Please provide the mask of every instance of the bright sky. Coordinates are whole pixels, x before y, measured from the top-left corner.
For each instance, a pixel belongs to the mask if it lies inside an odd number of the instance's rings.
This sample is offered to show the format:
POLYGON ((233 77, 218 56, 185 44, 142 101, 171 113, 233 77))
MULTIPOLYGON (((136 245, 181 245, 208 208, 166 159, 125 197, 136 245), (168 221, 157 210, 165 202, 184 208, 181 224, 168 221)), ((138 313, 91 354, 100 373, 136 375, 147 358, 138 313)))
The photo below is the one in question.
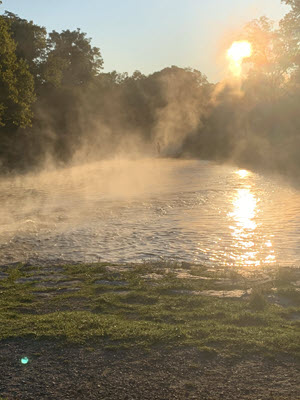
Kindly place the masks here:
POLYGON ((47 31, 80 28, 92 38, 92 45, 100 47, 104 62, 105 71, 116 70, 120 72, 132 72, 137 69, 146 74, 154 72, 171 65, 196 68, 207 75, 210 81, 216 81, 222 78, 225 67, 224 63, 226 49, 234 38, 234 34, 249 20, 265 15, 274 20, 279 20, 287 12, 288 7, 282 5, 279 0, 96 0, 3 0, 1 11, 6 9, 47 28, 47 31))

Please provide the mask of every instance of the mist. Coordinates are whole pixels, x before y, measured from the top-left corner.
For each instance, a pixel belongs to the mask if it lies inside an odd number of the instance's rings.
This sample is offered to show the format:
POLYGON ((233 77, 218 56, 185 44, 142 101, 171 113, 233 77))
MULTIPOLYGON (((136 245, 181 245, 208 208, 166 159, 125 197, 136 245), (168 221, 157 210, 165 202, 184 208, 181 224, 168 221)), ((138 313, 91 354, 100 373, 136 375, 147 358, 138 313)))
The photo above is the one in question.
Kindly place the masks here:
POLYGON ((116 158, 134 159, 162 157, 203 159, 232 164, 269 173, 279 173, 297 180, 300 169, 299 149, 300 139, 300 122, 298 110, 300 98, 299 79, 299 50, 296 42, 299 13, 297 6, 292 6, 290 12, 276 25, 266 17, 250 22, 237 35, 237 40, 246 40, 253 48, 252 54, 241 61, 239 74, 231 73, 232 66, 228 60, 226 78, 217 84, 210 83, 201 71, 189 68, 167 67, 148 76, 137 70, 131 75, 116 72, 102 73, 103 61, 100 50, 92 46, 91 41, 80 29, 73 31, 51 32, 10 12, 6 12, 1 18, 13 47, 11 57, 23 67, 22 73, 18 70, 13 71, 16 87, 7 87, 7 95, 17 89, 20 98, 13 103, 4 99, 0 133, 0 164, 2 173, 14 174, 60 168, 116 158))

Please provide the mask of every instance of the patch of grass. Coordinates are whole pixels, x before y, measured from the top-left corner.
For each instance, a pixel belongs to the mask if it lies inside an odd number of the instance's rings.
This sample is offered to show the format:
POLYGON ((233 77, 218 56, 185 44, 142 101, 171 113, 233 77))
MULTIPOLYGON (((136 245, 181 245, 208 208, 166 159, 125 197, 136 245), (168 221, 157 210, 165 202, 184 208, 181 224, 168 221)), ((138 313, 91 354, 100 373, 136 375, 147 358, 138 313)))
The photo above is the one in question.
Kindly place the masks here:
POLYGON ((296 304, 300 304, 300 291, 293 287, 283 287, 285 288, 280 288, 277 290, 277 294, 285 297, 291 300, 296 304))
POLYGON ((297 276, 299 280, 299 272, 300 271, 295 268, 281 267, 283 268, 278 268, 276 272, 275 273, 275 282, 276 286, 286 286, 290 284, 292 282, 297 280, 297 276))
POLYGON ((267 305, 267 301, 265 297, 264 292, 259 288, 254 288, 251 294, 249 301, 250 308, 255 311, 261 311, 265 309, 267 305))
MULTIPOLYGON (((80 291, 76 292, 61 291, 46 287, 36 290, 34 279, 29 283, 15 283, 19 278, 26 276, 27 272, 18 267, 11 271, 8 278, 1 281, 0 308, 0 339, 28 336, 54 338, 70 342, 89 343, 93 340, 101 340, 109 347, 125 347, 137 345, 147 347, 154 345, 175 346, 184 346, 191 345, 212 353, 237 354, 253 352, 299 354, 297 324, 289 319, 288 314, 300 312, 299 306, 288 309, 268 303, 261 288, 254 289, 250 297, 238 299, 220 298, 189 294, 189 290, 200 292, 207 289, 207 280, 184 278, 179 278, 168 267, 164 270, 162 264, 149 264, 129 265, 128 269, 113 273, 105 264, 64 266, 62 272, 72 281, 81 280, 80 291), (124 287, 105 284, 98 285, 94 283, 98 279, 100 274, 100 280, 112 282, 119 280, 128 284, 124 287), (144 276, 159 272, 161 279, 150 281, 144 276)), ((200 266, 201 275, 215 278, 216 272, 203 271, 204 266, 200 266)), ((215 290, 226 290, 219 284, 214 287, 214 278, 208 284, 215 290)), ((234 275, 232 285, 239 284, 240 279, 234 275)), ((41 271, 31 269, 30 273, 33 277, 41 271)), ((294 290, 291 284, 286 286, 282 290, 294 290)), ((198 266, 192 266, 195 271, 198 266)))

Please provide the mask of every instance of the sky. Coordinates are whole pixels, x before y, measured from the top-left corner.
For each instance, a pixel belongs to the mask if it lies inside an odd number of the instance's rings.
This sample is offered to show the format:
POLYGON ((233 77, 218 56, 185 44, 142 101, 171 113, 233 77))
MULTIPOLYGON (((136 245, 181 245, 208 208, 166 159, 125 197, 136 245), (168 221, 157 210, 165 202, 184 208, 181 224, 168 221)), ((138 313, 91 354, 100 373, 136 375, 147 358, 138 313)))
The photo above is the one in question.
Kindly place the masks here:
POLYGON ((104 71, 133 72, 137 69, 146 74, 160 70, 168 66, 189 67, 197 69, 206 75, 210 81, 215 82, 221 79, 225 72, 225 58, 226 50, 245 23, 255 18, 265 15, 277 22, 290 8, 281 4, 280 0, 119 0, 8 0, 3 0, 1 11, 8 10, 39 25, 46 27, 48 31, 54 30, 59 31, 67 29, 73 30, 79 28, 92 39, 92 44, 100 48, 104 61, 104 71))

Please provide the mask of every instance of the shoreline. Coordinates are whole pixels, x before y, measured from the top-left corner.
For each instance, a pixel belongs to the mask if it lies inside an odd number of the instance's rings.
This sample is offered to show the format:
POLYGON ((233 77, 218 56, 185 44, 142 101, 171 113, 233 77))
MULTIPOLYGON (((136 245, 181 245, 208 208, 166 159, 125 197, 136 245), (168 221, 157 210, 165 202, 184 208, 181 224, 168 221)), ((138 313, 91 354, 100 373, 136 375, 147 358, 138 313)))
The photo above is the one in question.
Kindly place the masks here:
POLYGON ((151 263, 122 265, 109 263, 44 265, 17 264, 0 266, 0 394, 5 400, 54 399, 186 399, 249 399, 258 398, 280 400, 297 399, 296 386, 300 363, 299 335, 300 297, 300 268, 285 268, 244 276, 233 270, 213 270, 202 265, 179 263, 151 263), (26 356, 29 360, 28 365, 21 365, 20 358, 26 356))

